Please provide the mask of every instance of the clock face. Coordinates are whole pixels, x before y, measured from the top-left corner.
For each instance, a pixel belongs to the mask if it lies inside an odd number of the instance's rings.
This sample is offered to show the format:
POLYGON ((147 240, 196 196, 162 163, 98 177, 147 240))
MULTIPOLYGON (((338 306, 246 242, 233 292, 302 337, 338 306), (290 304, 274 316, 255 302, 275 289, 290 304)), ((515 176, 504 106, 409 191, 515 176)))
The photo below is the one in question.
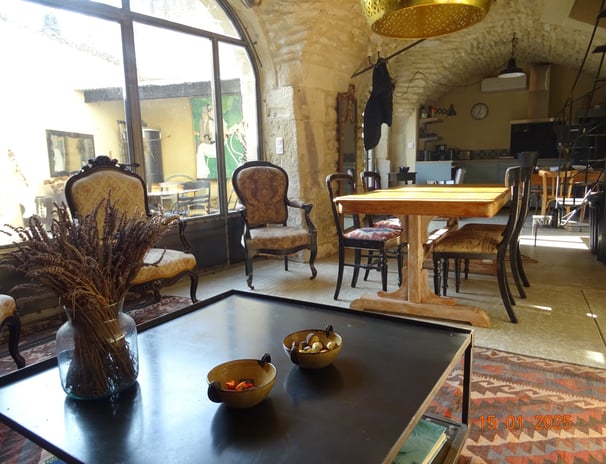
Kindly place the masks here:
POLYGON ((483 119, 487 116, 488 112, 488 107, 486 104, 482 103, 477 103, 472 106, 471 111, 471 115, 473 119, 479 120, 483 119))

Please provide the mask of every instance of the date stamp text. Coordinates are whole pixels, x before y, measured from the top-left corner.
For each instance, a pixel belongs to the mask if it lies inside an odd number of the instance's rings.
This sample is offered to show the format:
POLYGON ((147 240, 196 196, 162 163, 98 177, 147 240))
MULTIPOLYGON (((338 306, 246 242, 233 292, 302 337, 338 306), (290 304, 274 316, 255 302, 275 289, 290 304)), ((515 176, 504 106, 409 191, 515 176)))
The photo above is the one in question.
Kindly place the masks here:
POLYGON ((504 427, 508 430, 521 430, 524 428, 528 428, 539 431, 544 430, 569 430, 574 426, 574 422, 572 416, 568 414, 559 415, 544 415, 535 415, 534 418, 525 418, 520 415, 508 415, 504 418, 500 418, 494 415, 482 415, 479 417, 481 430, 495 430, 500 427, 504 427))

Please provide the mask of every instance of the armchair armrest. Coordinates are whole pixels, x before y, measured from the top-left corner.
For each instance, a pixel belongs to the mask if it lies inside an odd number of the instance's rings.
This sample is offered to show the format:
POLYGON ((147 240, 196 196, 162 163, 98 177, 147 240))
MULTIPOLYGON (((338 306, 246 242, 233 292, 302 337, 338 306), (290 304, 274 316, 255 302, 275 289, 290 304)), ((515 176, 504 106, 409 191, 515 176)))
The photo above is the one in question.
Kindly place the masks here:
POLYGON ((313 204, 304 202, 302 200, 294 199, 287 199, 286 205, 291 207, 303 209, 304 211, 305 219, 309 232, 315 233, 316 231, 315 226, 311 220, 310 215, 311 209, 313 208, 313 204))
POLYGON ((187 222, 182 219, 178 214, 167 213, 162 215, 164 224, 177 223, 178 227, 178 235, 183 247, 183 251, 186 253, 191 253, 192 249, 191 245, 187 239, 185 235, 185 230, 187 222))
POLYGON ((313 206, 311 203, 306 203, 301 200, 297 199, 287 199, 287 206, 303 209, 308 213, 310 212, 313 206))

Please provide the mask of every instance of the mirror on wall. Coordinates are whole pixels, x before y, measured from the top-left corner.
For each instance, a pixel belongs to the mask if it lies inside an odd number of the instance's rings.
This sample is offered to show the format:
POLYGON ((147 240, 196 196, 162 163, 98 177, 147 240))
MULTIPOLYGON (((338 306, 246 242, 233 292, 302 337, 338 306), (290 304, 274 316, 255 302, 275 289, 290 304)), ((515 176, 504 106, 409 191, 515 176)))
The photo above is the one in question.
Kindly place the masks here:
MULTIPOLYGON (((355 95, 355 86, 350 84, 347 92, 337 94, 337 126, 338 148, 338 171, 353 175, 355 179, 357 175, 356 162, 357 119, 357 101, 355 95)), ((352 192, 342 192, 346 194, 352 192)))
POLYGON ((92 134, 84 134, 80 133, 51 130, 46 130, 47 145, 49 162, 50 174, 51 177, 65 176, 80 169, 87 164, 88 160, 95 157, 94 146, 94 139, 92 134))

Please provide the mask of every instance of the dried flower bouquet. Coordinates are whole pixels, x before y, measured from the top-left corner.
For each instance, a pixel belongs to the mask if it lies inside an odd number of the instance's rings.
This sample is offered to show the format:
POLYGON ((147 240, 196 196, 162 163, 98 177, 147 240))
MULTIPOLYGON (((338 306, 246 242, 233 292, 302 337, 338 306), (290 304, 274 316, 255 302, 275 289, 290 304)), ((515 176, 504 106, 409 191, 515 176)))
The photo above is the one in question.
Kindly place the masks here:
POLYGON ((121 214, 117 206, 108 199, 102 202, 88 215, 72 219, 65 205, 56 205, 50 232, 46 230, 39 217, 33 216, 29 221, 29 227, 7 227, 20 239, 15 242, 16 249, 2 257, 2 267, 23 272, 33 282, 20 287, 37 287, 41 285, 49 288, 58 295, 74 328, 74 353, 64 387, 67 392, 77 397, 99 397, 103 392, 114 391, 116 387, 135 380, 138 371, 119 326, 117 314, 133 280, 143 265, 145 255, 169 228, 172 221, 159 216, 147 217, 143 214, 130 217, 121 214))

